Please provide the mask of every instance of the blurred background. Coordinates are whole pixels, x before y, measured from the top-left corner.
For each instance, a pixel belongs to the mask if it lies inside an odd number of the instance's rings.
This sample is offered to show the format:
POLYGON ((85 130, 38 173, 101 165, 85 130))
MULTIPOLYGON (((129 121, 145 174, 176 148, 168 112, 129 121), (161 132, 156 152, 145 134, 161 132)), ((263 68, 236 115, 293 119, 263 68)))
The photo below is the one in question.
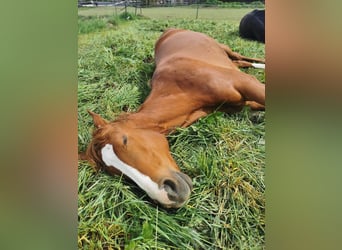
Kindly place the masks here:
MULTIPOLYGON (((2 32, 0 47, 1 161, 0 193, 1 249, 73 249, 77 247, 77 51, 77 24, 78 6, 75 1, 66 2, 37 0, 33 2, 21 1, 2 3, 0 25, 2 32)), ((339 14, 341 3, 337 1, 266 1, 266 83, 267 87, 266 164, 266 248, 271 249, 339 249, 342 244, 340 235, 342 203, 341 198, 341 116, 341 65, 340 61, 342 38, 339 14)))

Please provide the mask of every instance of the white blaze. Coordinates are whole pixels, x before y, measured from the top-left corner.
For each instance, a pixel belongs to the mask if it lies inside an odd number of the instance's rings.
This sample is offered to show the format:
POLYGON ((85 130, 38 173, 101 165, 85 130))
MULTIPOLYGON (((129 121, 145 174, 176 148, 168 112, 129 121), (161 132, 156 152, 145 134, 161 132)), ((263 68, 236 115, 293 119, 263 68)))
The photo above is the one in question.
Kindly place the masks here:
POLYGON ((160 189, 157 183, 154 182, 150 177, 145 175, 141 173, 136 169, 120 160, 115 153, 112 144, 106 144, 101 150, 102 155, 102 159, 107 166, 113 167, 121 171, 122 173, 130 178, 153 199, 158 201, 163 204, 171 204, 176 203, 168 199, 167 193, 164 188, 160 189))

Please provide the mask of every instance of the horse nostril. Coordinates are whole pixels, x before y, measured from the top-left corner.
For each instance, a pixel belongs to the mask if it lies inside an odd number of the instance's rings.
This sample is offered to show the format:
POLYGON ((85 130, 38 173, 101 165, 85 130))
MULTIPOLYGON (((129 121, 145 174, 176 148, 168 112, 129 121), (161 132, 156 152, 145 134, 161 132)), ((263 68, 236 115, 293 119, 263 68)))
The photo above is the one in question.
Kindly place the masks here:
POLYGON ((173 207, 178 207, 182 205, 189 197, 192 189, 192 183, 191 179, 187 175, 180 172, 174 172, 172 176, 172 178, 165 178, 162 182, 162 186, 163 188, 167 193, 169 200, 176 202, 176 206, 173 207))
POLYGON ((163 182, 163 186, 168 195, 169 199, 172 200, 177 200, 179 195, 177 193, 176 183, 173 181, 169 179, 167 179, 163 182))
POLYGON ((176 191, 176 184, 171 180, 168 179, 164 181, 164 185, 168 186, 170 188, 174 191, 176 191))

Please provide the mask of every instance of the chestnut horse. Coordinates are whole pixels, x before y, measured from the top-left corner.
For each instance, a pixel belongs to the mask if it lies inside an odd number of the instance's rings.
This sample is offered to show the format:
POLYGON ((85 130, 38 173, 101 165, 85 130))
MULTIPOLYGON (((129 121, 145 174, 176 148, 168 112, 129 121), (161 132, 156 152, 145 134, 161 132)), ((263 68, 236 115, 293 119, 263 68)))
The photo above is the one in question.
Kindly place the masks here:
POLYGON ((151 83, 151 92, 137 112, 123 115, 111 122, 104 120, 101 116, 90 111, 96 129, 93 133, 93 137, 85 153, 80 154, 81 159, 86 159, 95 165, 97 169, 101 168, 112 174, 123 174, 132 180, 152 198, 166 208, 177 208, 182 206, 189 198, 192 188, 192 182, 189 176, 181 172, 171 155, 166 135, 178 127, 186 127, 215 110, 219 110, 231 113, 239 111, 246 105, 256 110, 264 110, 265 100, 265 85, 261 83, 254 77, 240 71, 237 67, 257 67, 262 66, 264 61, 260 59, 249 58, 233 52, 230 48, 201 33, 178 29, 169 29, 162 34, 155 46, 155 60, 156 66, 151 83))

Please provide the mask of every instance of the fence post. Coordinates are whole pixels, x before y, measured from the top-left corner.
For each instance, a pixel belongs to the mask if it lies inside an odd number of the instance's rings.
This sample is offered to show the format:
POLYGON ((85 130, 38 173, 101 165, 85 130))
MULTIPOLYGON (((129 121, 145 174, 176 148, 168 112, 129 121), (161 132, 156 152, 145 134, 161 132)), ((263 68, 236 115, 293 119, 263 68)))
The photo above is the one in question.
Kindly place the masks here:
POLYGON ((197 4, 196 15, 196 19, 198 19, 199 5, 200 0, 196 0, 197 4))
POLYGON ((128 2, 129 1, 125 0, 125 15, 127 18, 127 8, 128 2))

